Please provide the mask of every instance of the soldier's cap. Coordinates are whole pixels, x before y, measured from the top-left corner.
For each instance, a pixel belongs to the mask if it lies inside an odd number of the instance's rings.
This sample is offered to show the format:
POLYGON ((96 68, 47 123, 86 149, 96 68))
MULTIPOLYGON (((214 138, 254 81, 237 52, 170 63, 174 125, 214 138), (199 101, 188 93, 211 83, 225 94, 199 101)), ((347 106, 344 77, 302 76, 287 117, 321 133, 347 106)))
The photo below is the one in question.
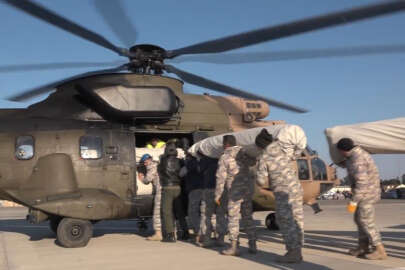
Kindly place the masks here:
POLYGON ((226 144, 233 146, 236 146, 236 137, 233 135, 224 135, 223 138, 223 145, 227 145, 226 144))
POLYGON ((141 157, 140 162, 142 163, 146 161, 148 159, 152 158, 152 156, 148 154, 145 154, 141 157))
POLYGON ((340 139, 336 145, 336 146, 339 150, 348 151, 352 150, 354 147, 354 143, 352 139, 348 138, 343 138, 341 139, 340 139))
POLYGON ((255 143, 258 147, 263 149, 267 147, 269 144, 273 142, 273 138, 271 134, 269 134, 267 130, 263 128, 260 133, 256 136, 255 143))

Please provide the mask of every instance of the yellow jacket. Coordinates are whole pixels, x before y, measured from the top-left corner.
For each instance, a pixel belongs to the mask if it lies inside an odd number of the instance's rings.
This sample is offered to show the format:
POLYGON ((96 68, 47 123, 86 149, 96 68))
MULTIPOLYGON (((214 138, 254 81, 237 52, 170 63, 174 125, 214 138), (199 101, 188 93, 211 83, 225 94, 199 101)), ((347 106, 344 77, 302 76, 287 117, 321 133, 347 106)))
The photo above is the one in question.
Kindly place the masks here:
POLYGON ((162 148, 164 147, 166 143, 163 141, 158 141, 157 145, 155 146, 157 147, 153 147, 151 143, 149 143, 145 146, 149 149, 153 149, 162 148))

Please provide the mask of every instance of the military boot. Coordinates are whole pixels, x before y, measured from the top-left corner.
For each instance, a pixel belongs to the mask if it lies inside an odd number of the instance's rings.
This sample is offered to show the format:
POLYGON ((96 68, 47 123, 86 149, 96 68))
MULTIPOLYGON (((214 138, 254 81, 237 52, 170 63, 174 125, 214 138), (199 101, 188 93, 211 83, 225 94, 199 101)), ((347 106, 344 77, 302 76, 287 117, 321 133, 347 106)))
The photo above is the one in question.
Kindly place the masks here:
POLYGON ((201 245, 201 247, 206 248, 210 248, 214 246, 215 246, 215 244, 211 238, 209 237, 204 237, 203 241, 201 245))
POLYGON ((201 244, 202 239, 201 235, 197 235, 193 234, 195 235, 190 235, 190 239, 189 240, 190 242, 196 244, 197 246, 200 242, 201 244))
POLYGON ((147 237, 146 239, 150 241, 160 241, 164 238, 162 238, 162 234, 161 231, 155 231, 154 235, 147 237))
POLYGON ((177 231, 177 238, 178 240, 182 240, 185 241, 190 239, 190 236, 187 230, 183 230, 181 231, 177 231))
POLYGON ((252 254, 256 254, 257 253, 257 249, 256 240, 250 240, 248 241, 248 245, 249 247, 248 252, 252 254))
POLYGON ((303 259, 301 251, 301 248, 297 248, 287 252, 284 256, 281 256, 276 259, 277 262, 282 263, 300 263, 303 259))
POLYGON ((163 239, 162 238, 161 242, 167 242, 172 243, 176 242, 176 239, 174 233, 166 233, 168 234, 164 234, 163 239))
POLYGON ((226 250, 222 250, 221 253, 222 255, 235 256, 240 256, 239 245, 239 241, 235 240, 232 240, 231 242, 231 246, 227 249, 226 250))
POLYGON ((384 247, 383 244, 378 244, 375 249, 374 252, 367 254, 365 254, 365 257, 370 260, 382 260, 387 259, 387 255, 384 247))
POLYGON ((219 234, 216 240, 215 245, 219 247, 223 247, 225 246, 225 242, 224 240, 225 236, 221 234, 219 234))
POLYGON ((369 240, 367 239, 360 239, 359 242, 359 244, 357 248, 351 249, 348 252, 350 255, 358 257, 358 256, 362 256, 368 253, 369 251, 369 240))

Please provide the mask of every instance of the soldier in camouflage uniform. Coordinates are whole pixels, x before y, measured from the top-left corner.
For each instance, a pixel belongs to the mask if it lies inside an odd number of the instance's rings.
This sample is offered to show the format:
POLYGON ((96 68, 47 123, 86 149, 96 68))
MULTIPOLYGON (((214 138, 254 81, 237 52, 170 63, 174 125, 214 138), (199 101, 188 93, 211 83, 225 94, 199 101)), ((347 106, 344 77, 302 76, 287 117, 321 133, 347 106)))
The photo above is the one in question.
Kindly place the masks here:
POLYGON ((260 186, 264 186, 269 183, 271 189, 275 195, 276 205, 276 219, 279 226, 286 245, 287 252, 284 256, 277 259, 278 262, 289 263, 296 263, 302 261, 302 255, 301 251, 303 244, 304 237, 303 226, 303 190, 298 178, 294 163, 293 157, 288 156, 283 150, 281 143, 277 140, 273 141, 272 137, 264 128, 256 139, 256 145, 264 150, 260 157, 257 172, 257 181, 260 186))
POLYGON ((218 159, 215 159, 202 155, 200 162, 203 173, 203 198, 201 208, 201 233, 203 240, 202 246, 206 248, 210 247, 214 244, 211 240, 211 235, 215 227, 215 230, 217 237, 216 245, 220 246, 224 246, 224 239, 227 229, 226 215, 227 201, 226 192, 223 192, 220 202, 220 206, 216 207, 215 200, 216 174, 218 166, 218 159))
POLYGON ((380 186, 380 179, 378 170, 370 154, 359 146, 355 146, 353 141, 348 138, 343 138, 337 143, 337 147, 343 156, 347 158, 344 165, 347 169, 348 175, 352 185, 352 194, 353 192, 352 202, 357 203, 357 207, 354 216, 354 220, 358 228, 358 247, 354 249, 349 250, 349 254, 356 256, 364 255, 368 259, 386 259, 387 257, 384 247, 382 243, 380 234, 375 224, 375 211, 374 204, 380 200, 381 193, 380 186), (372 253, 368 254, 369 250, 369 244, 376 248, 372 253))
POLYGON ((216 180, 215 201, 220 206, 220 199, 226 187, 228 198, 228 227, 231 243, 231 247, 221 252, 224 255, 228 255, 239 256, 239 213, 246 224, 246 231, 248 235, 249 243, 249 253, 257 253, 256 242, 256 236, 252 216, 252 199, 254 191, 254 184, 248 167, 255 165, 256 160, 249 157, 241 147, 236 145, 236 140, 234 136, 230 135, 223 136, 224 153, 220 158, 216 175, 216 180))
POLYGON ((157 170, 157 166, 158 166, 157 162, 153 161, 151 156, 148 154, 144 154, 141 158, 140 162, 144 164, 146 168, 146 173, 143 177, 143 174, 139 174, 140 177, 143 183, 147 184, 152 183, 155 195, 154 199, 153 218, 153 227, 155 234, 151 236, 146 239, 153 241, 162 241, 161 224, 160 210, 161 206, 161 187, 157 170))

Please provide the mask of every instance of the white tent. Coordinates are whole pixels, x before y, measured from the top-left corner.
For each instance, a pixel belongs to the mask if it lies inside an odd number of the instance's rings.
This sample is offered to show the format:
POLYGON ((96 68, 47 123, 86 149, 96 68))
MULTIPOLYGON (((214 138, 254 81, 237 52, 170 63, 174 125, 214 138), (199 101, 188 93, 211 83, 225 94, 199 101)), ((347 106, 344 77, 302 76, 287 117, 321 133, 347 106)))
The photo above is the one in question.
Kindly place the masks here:
POLYGON ((350 138, 354 141, 355 145, 359 145, 372 154, 394 154, 398 153, 403 154, 405 153, 405 118, 397 118, 394 119, 348 125, 336 126, 331 128, 327 128, 325 132, 329 146, 331 158, 335 164, 339 164, 344 159, 336 148, 336 144, 340 139, 345 137, 350 138))

